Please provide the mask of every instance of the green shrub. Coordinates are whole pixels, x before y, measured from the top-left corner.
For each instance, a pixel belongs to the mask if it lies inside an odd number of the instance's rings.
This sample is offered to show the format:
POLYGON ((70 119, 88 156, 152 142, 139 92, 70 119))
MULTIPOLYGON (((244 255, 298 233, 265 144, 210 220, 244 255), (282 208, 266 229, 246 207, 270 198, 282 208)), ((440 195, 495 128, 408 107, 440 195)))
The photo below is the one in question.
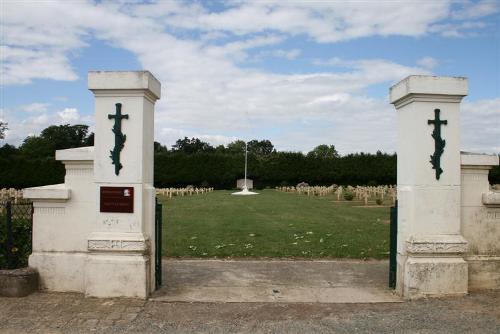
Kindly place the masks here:
MULTIPOLYGON (((12 254, 12 269, 26 267, 28 264, 28 257, 31 253, 31 220, 27 219, 17 219, 14 217, 12 224, 13 239, 12 254)), ((5 214, 0 216, 0 269, 7 269, 7 234, 6 217, 5 214)))
POLYGON ((376 198, 376 204, 378 205, 382 205, 383 201, 381 198, 376 198))
POLYGON ((343 196, 345 200, 350 201, 352 201, 354 197, 354 194, 352 192, 346 191, 348 192, 344 192, 343 196))

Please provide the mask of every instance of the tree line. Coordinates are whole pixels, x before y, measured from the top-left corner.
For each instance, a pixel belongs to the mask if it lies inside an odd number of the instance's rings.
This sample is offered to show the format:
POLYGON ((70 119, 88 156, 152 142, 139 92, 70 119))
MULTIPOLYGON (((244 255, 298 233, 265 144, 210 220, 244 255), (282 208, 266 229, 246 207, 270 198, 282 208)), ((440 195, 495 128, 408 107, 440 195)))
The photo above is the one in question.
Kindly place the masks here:
MULTIPOLYGON (((253 140, 248 142, 248 162, 249 178, 253 179, 255 188, 295 185, 300 182, 306 182, 312 185, 376 185, 396 183, 396 155, 379 152, 375 154, 359 153, 340 155, 333 145, 320 145, 307 153, 297 152, 277 151, 270 140, 253 140)), ((235 187, 237 179, 244 177, 244 162, 245 142, 240 140, 225 145, 213 146, 197 138, 188 138, 179 139, 170 149, 156 141, 154 145, 155 159, 154 181, 156 187, 179 187, 188 185, 210 187, 218 189, 230 189, 235 187)), ((64 166, 54 159, 55 150, 93 145, 94 137, 86 125, 53 125, 43 130, 40 135, 27 137, 19 147, 6 144, 0 148, 0 188, 20 188, 64 182, 64 166)), ((490 183, 500 183, 500 170, 497 166, 490 174, 490 183)))

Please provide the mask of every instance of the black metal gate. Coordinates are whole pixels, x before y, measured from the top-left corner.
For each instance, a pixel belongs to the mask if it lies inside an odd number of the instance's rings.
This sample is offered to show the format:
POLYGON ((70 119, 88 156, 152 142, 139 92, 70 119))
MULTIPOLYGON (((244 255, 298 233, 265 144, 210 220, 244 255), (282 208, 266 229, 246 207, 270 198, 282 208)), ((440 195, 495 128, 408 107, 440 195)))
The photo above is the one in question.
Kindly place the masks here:
POLYGON ((155 200, 155 284, 157 290, 162 284, 162 204, 158 202, 158 197, 155 200))
POLYGON ((25 200, 8 200, 0 202, 0 269, 14 269, 28 266, 28 258, 31 253, 32 247, 32 227, 33 207, 32 202, 25 200))
POLYGON ((394 289, 396 286, 397 257, 397 229, 398 201, 396 201, 394 206, 390 208, 390 241, 389 246, 390 250, 389 259, 389 287, 394 289))

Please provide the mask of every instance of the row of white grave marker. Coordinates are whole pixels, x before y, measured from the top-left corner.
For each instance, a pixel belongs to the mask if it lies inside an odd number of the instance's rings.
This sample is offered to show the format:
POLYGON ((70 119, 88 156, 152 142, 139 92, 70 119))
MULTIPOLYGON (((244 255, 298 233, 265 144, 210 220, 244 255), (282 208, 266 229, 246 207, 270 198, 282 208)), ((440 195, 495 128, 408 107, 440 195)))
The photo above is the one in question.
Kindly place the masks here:
POLYGON ((394 185, 388 185, 390 186, 384 185, 386 186, 368 186, 366 187, 362 186, 358 186, 350 190, 355 194, 355 199, 362 200, 367 204, 369 198, 380 198, 383 202, 385 198, 390 197, 394 205, 397 198, 397 187, 394 185))
POLYGON ((392 204, 394 204, 397 198, 397 189, 395 185, 373 186, 345 186, 347 187, 333 185, 331 186, 320 186, 276 187, 276 190, 284 192, 290 192, 300 194, 305 194, 309 196, 325 196, 331 194, 335 194, 338 201, 342 200, 344 193, 348 192, 353 194, 355 200, 363 200, 366 206, 370 198, 378 198, 383 201, 387 198, 391 198, 392 204))
POLYGON ((156 188, 156 194, 171 198, 174 196, 185 196, 189 195, 190 196, 196 194, 196 195, 200 194, 204 194, 215 191, 213 187, 205 188, 184 187, 186 188, 156 188))
POLYGON ((336 190, 337 186, 331 185, 333 186, 300 186, 296 187, 292 186, 284 187, 276 187, 276 190, 284 192, 290 192, 300 194, 305 194, 309 196, 313 195, 314 196, 325 196, 332 193, 336 190))
MULTIPOLYGON (((208 193, 214 191, 214 187, 206 188, 207 187, 202 188, 187 187, 183 188, 156 188, 156 195, 162 195, 166 197, 171 198, 174 196, 180 196, 195 195, 208 193)), ((22 190, 18 190, 14 188, 2 188, 0 191, 0 201, 12 200, 14 204, 23 201, 22 190)))

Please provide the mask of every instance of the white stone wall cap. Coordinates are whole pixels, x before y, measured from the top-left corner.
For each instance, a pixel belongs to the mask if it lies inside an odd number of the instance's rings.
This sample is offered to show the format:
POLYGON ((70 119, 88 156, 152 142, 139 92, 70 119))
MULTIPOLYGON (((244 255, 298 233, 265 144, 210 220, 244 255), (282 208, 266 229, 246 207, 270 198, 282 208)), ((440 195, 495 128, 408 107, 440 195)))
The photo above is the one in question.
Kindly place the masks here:
POLYGON ((461 165, 476 166, 495 166, 499 165, 499 156, 494 154, 470 153, 472 152, 461 152, 461 165))
POLYGON ((438 95, 467 96, 468 92, 468 85, 467 78, 463 77, 427 76, 429 75, 410 75, 390 88, 390 103, 395 103, 399 100, 411 94, 438 95))
POLYGON ((150 92, 159 100, 161 96, 161 83, 148 71, 89 71, 88 76, 88 89, 92 91, 109 90, 145 90, 150 92))
POLYGON ((94 146, 89 146, 87 147, 83 147, 60 150, 56 150, 56 160, 61 161, 94 161, 94 146))
POLYGON ((483 193, 482 197, 482 201, 485 206, 487 206, 500 207, 500 192, 492 191, 491 191, 487 193, 483 193))
POLYGON ((50 185, 38 187, 27 188, 23 189, 23 198, 31 199, 36 200, 66 200, 70 199, 71 192, 69 188, 67 188, 65 184, 57 184, 53 185, 50 185))

